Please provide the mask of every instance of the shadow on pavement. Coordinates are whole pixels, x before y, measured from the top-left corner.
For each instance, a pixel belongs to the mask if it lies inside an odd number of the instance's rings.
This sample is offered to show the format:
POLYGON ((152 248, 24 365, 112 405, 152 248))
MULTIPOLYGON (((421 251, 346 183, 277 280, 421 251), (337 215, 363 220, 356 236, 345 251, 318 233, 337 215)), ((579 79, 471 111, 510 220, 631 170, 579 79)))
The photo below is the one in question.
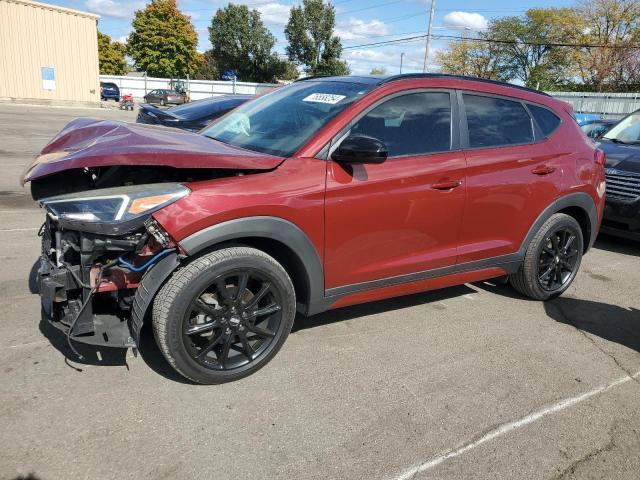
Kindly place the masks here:
POLYGON ((597 238, 594 247, 598 249, 609 251, 614 253, 637 256, 640 256, 640 242, 629 239, 612 236, 604 234, 600 234, 597 238))
MULTIPOLYGON (((543 303, 548 316, 558 322, 573 326, 580 330, 613 342, 623 345, 636 351, 640 352, 640 310, 633 308, 627 308, 606 303, 563 296, 543 303)), ((507 284, 493 284, 492 281, 474 283, 474 286, 484 290, 501 296, 527 301, 536 302, 521 295, 507 284)))
POLYGON ((352 319, 359 317, 382 313, 394 310, 398 310, 422 304, 440 301, 472 293, 476 291, 464 285, 444 289, 418 293, 412 295, 397 297, 385 300, 336 309, 309 317, 305 317, 298 315, 292 329, 292 333, 301 330, 314 328, 329 324, 352 319))
POLYGON ((546 313, 553 319, 559 322, 573 326, 583 331, 640 352, 640 310, 633 308, 626 308, 601 302, 565 297, 560 297, 544 303, 546 313))
MULTIPOLYGON (((41 333, 50 341, 51 345, 64 355, 66 363, 75 370, 82 372, 82 365, 109 366, 115 366, 129 368, 127 361, 127 349, 88 345, 77 342, 73 342, 74 348, 84 357, 79 359, 70 348, 65 334, 50 324, 43 315, 39 325, 41 333)), ((146 364, 156 373, 170 380, 187 384, 194 384, 178 374, 166 361, 157 346, 150 327, 146 324, 141 331, 140 347, 138 353, 146 364)))

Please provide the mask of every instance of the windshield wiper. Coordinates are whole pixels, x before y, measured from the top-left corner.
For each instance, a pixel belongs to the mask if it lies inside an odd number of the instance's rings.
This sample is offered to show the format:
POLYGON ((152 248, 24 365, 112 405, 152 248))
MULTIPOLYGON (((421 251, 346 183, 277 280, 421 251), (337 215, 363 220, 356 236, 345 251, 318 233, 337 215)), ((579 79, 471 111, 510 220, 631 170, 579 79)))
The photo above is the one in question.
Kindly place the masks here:
POLYGON ((620 144, 622 144, 625 145, 629 143, 623 141, 616 138, 613 138, 603 137, 603 139, 608 140, 615 143, 620 144))

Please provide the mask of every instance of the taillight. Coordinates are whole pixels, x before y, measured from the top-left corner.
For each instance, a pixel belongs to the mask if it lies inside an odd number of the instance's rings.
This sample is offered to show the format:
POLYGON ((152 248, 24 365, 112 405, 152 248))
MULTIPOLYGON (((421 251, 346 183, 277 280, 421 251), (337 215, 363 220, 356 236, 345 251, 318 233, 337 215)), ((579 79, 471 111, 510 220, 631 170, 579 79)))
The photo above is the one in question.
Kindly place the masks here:
POLYGON ((606 162, 606 156, 605 152, 600 149, 596 149, 594 153, 594 160, 596 164, 603 166, 605 166, 606 162))

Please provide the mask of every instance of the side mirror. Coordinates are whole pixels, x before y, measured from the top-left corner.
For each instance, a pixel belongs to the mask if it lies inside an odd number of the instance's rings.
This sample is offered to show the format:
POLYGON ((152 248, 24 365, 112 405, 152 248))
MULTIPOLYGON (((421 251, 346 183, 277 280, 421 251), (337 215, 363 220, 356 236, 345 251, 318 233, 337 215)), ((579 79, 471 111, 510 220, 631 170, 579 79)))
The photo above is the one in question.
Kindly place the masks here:
POLYGON ((363 164, 379 164, 384 162, 388 156, 388 150, 384 143, 377 139, 372 137, 361 135, 351 135, 346 138, 332 155, 332 160, 340 163, 363 164))

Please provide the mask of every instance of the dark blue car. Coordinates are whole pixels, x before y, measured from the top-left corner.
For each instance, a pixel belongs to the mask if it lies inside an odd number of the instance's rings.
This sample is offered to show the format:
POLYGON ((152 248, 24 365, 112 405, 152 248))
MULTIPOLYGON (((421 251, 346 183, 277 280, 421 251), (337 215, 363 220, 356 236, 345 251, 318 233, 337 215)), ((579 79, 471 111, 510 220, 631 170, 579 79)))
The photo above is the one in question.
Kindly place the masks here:
POLYGON ((109 82, 100 82, 100 88, 101 100, 107 100, 112 99, 119 103, 120 100, 120 92, 119 88, 115 83, 109 82))
POLYGON ((606 155, 606 201, 603 221, 601 231, 620 236, 640 240, 640 110, 627 116, 605 133, 600 140, 599 147, 606 155))

